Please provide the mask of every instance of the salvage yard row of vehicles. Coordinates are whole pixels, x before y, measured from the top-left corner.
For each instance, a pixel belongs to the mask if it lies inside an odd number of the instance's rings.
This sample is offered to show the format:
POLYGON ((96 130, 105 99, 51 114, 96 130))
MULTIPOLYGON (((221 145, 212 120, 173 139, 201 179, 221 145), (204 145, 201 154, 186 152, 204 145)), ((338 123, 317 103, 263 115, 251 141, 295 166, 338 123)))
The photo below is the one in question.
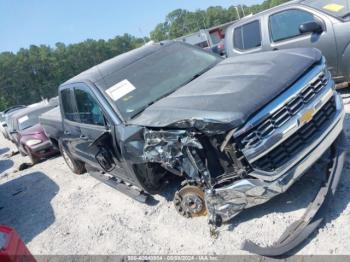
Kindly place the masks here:
MULTIPOLYGON (((151 195, 160 193, 171 178, 179 178, 181 185, 174 195, 174 205, 179 214, 188 218, 207 214, 212 234, 217 234, 216 229, 246 209, 266 202, 278 195, 285 192, 314 165, 322 158, 320 165, 325 169, 317 175, 324 179, 322 187, 302 218, 289 227, 280 240, 270 247, 261 247, 249 241, 244 242, 243 249, 262 255, 278 256, 294 248, 312 233, 322 221, 317 215, 325 200, 334 194, 343 168, 346 153, 344 143, 343 125, 345 113, 341 97, 335 90, 335 83, 327 66, 326 59, 319 50, 308 48, 287 49, 238 55, 225 59, 181 42, 166 41, 159 43, 149 44, 106 61, 85 71, 62 84, 58 90, 59 106, 42 114, 39 118, 50 144, 59 149, 68 167, 76 174, 87 173, 141 202, 147 202, 151 195)), ((247 31, 241 27, 240 32, 244 39, 247 31)), ((37 127, 33 127, 29 134, 33 135, 37 127)), ((308 24, 304 28, 314 28, 308 24)))
POLYGON ((49 157, 57 153, 58 151, 52 144, 45 134, 44 130, 39 122, 39 116, 43 113, 48 111, 58 106, 57 99, 51 99, 50 101, 46 100, 38 103, 27 106, 19 106, 11 107, 0 114, 1 122, 1 130, 4 137, 14 143, 20 153, 24 156, 29 156, 32 164, 36 164, 42 159, 49 157))

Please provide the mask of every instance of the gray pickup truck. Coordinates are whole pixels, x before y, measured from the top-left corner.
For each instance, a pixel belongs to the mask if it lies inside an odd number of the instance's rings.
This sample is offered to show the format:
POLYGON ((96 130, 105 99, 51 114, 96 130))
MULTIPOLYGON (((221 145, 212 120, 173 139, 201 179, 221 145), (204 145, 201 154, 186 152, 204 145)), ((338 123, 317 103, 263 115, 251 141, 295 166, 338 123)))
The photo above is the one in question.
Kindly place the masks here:
POLYGON ((296 1, 291 1, 287 3, 252 16, 247 17, 234 24, 227 29, 225 37, 225 46, 227 57, 257 52, 286 49, 304 47, 312 47, 321 50, 326 59, 333 78, 339 87, 347 87, 350 81, 350 0, 300 0, 296 1))
POLYGON ((58 142, 59 138, 63 135, 62 128, 62 119, 60 109, 60 107, 58 106, 47 112, 43 114, 39 117, 40 124, 41 124, 45 131, 46 136, 47 136, 55 148, 59 149, 58 142))
POLYGON ((182 182, 174 197, 174 204, 178 213, 186 217, 194 217, 208 214, 212 232, 215 236, 217 227, 233 218, 243 210, 266 202, 284 192, 324 155, 327 165, 321 173, 315 175, 324 176, 325 184, 306 214, 281 242, 272 247, 262 248, 246 241, 245 249, 259 254, 276 255, 284 253, 297 245, 319 225, 320 220, 312 221, 325 197, 334 193, 344 164, 345 150, 342 146, 344 110, 341 98, 334 89, 334 84, 321 53, 315 49, 299 49, 260 53, 224 59, 187 44, 176 42, 163 42, 142 47, 109 60, 86 71, 62 84, 59 88, 60 107, 62 121, 54 115, 53 122, 44 115, 41 122, 49 138, 55 139, 68 166, 74 173, 81 174, 87 171, 96 178, 140 201, 146 202, 148 196, 162 191, 168 179, 178 177, 182 182))

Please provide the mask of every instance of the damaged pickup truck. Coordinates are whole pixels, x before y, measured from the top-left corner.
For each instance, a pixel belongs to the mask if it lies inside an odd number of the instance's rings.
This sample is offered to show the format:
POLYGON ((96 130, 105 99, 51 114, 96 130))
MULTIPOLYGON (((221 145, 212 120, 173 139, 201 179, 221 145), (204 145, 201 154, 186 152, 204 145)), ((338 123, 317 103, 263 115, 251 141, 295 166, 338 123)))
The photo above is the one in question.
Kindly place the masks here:
POLYGON ((60 106, 62 117, 62 135, 57 142, 68 166, 76 173, 81 174, 87 171, 95 177, 142 201, 146 201, 147 194, 155 194, 161 191, 166 180, 171 176, 179 176, 183 181, 174 198, 174 204, 177 211, 185 217, 194 217, 207 214, 213 229, 230 220, 243 210, 266 202, 284 192, 312 166, 325 153, 330 152, 327 179, 311 215, 302 220, 283 241, 270 248, 259 247, 250 242, 245 243, 245 249, 264 255, 278 255, 298 245, 316 224, 309 224, 331 188, 334 193, 344 162, 345 151, 342 147, 344 110, 341 98, 334 89, 334 84, 321 53, 315 49, 296 49, 253 54, 224 59, 188 45, 170 41, 145 46, 116 57, 92 68, 71 79, 59 87, 60 106))

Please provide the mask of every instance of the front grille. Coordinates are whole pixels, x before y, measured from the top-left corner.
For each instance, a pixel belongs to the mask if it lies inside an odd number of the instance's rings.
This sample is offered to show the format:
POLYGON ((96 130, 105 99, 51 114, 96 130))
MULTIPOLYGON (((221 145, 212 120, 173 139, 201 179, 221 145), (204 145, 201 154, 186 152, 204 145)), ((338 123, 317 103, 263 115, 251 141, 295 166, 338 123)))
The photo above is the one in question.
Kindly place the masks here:
POLYGON ((303 89, 299 93, 296 97, 293 98, 289 101, 280 109, 263 122, 256 127, 243 137, 242 142, 243 147, 247 149, 253 147, 257 146, 260 142, 268 136, 273 134, 273 132, 284 124, 299 112, 328 84, 328 80, 325 74, 321 72, 318 77, 303 89))
POLYGON ((335 99, 333 96, 315 115, 311 121, 303 126, 295 133, 289 138, 274 149, 266 155, 256 161, 252 165, 253 167, 264 171, 270 172, 274 171, 285 164, 286 162, 294 157, 303 150, 308 147, 310 143, 320 136, 325 127, 329 125, 336 111, 336 106, 335 99))

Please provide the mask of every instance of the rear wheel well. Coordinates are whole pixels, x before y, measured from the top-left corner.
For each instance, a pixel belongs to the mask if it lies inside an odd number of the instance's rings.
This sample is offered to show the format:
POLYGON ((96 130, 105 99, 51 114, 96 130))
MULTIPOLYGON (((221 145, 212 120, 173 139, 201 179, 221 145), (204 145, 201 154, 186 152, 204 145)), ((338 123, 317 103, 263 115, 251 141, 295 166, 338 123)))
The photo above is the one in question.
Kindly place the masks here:
POLYGON ((86 173, 85 163, 81 161, 74 158, 69 151, 63 144, 62 140, 59 140, 59 147, 61 154, 67 165, 73 173, 78 175, 86 173))

